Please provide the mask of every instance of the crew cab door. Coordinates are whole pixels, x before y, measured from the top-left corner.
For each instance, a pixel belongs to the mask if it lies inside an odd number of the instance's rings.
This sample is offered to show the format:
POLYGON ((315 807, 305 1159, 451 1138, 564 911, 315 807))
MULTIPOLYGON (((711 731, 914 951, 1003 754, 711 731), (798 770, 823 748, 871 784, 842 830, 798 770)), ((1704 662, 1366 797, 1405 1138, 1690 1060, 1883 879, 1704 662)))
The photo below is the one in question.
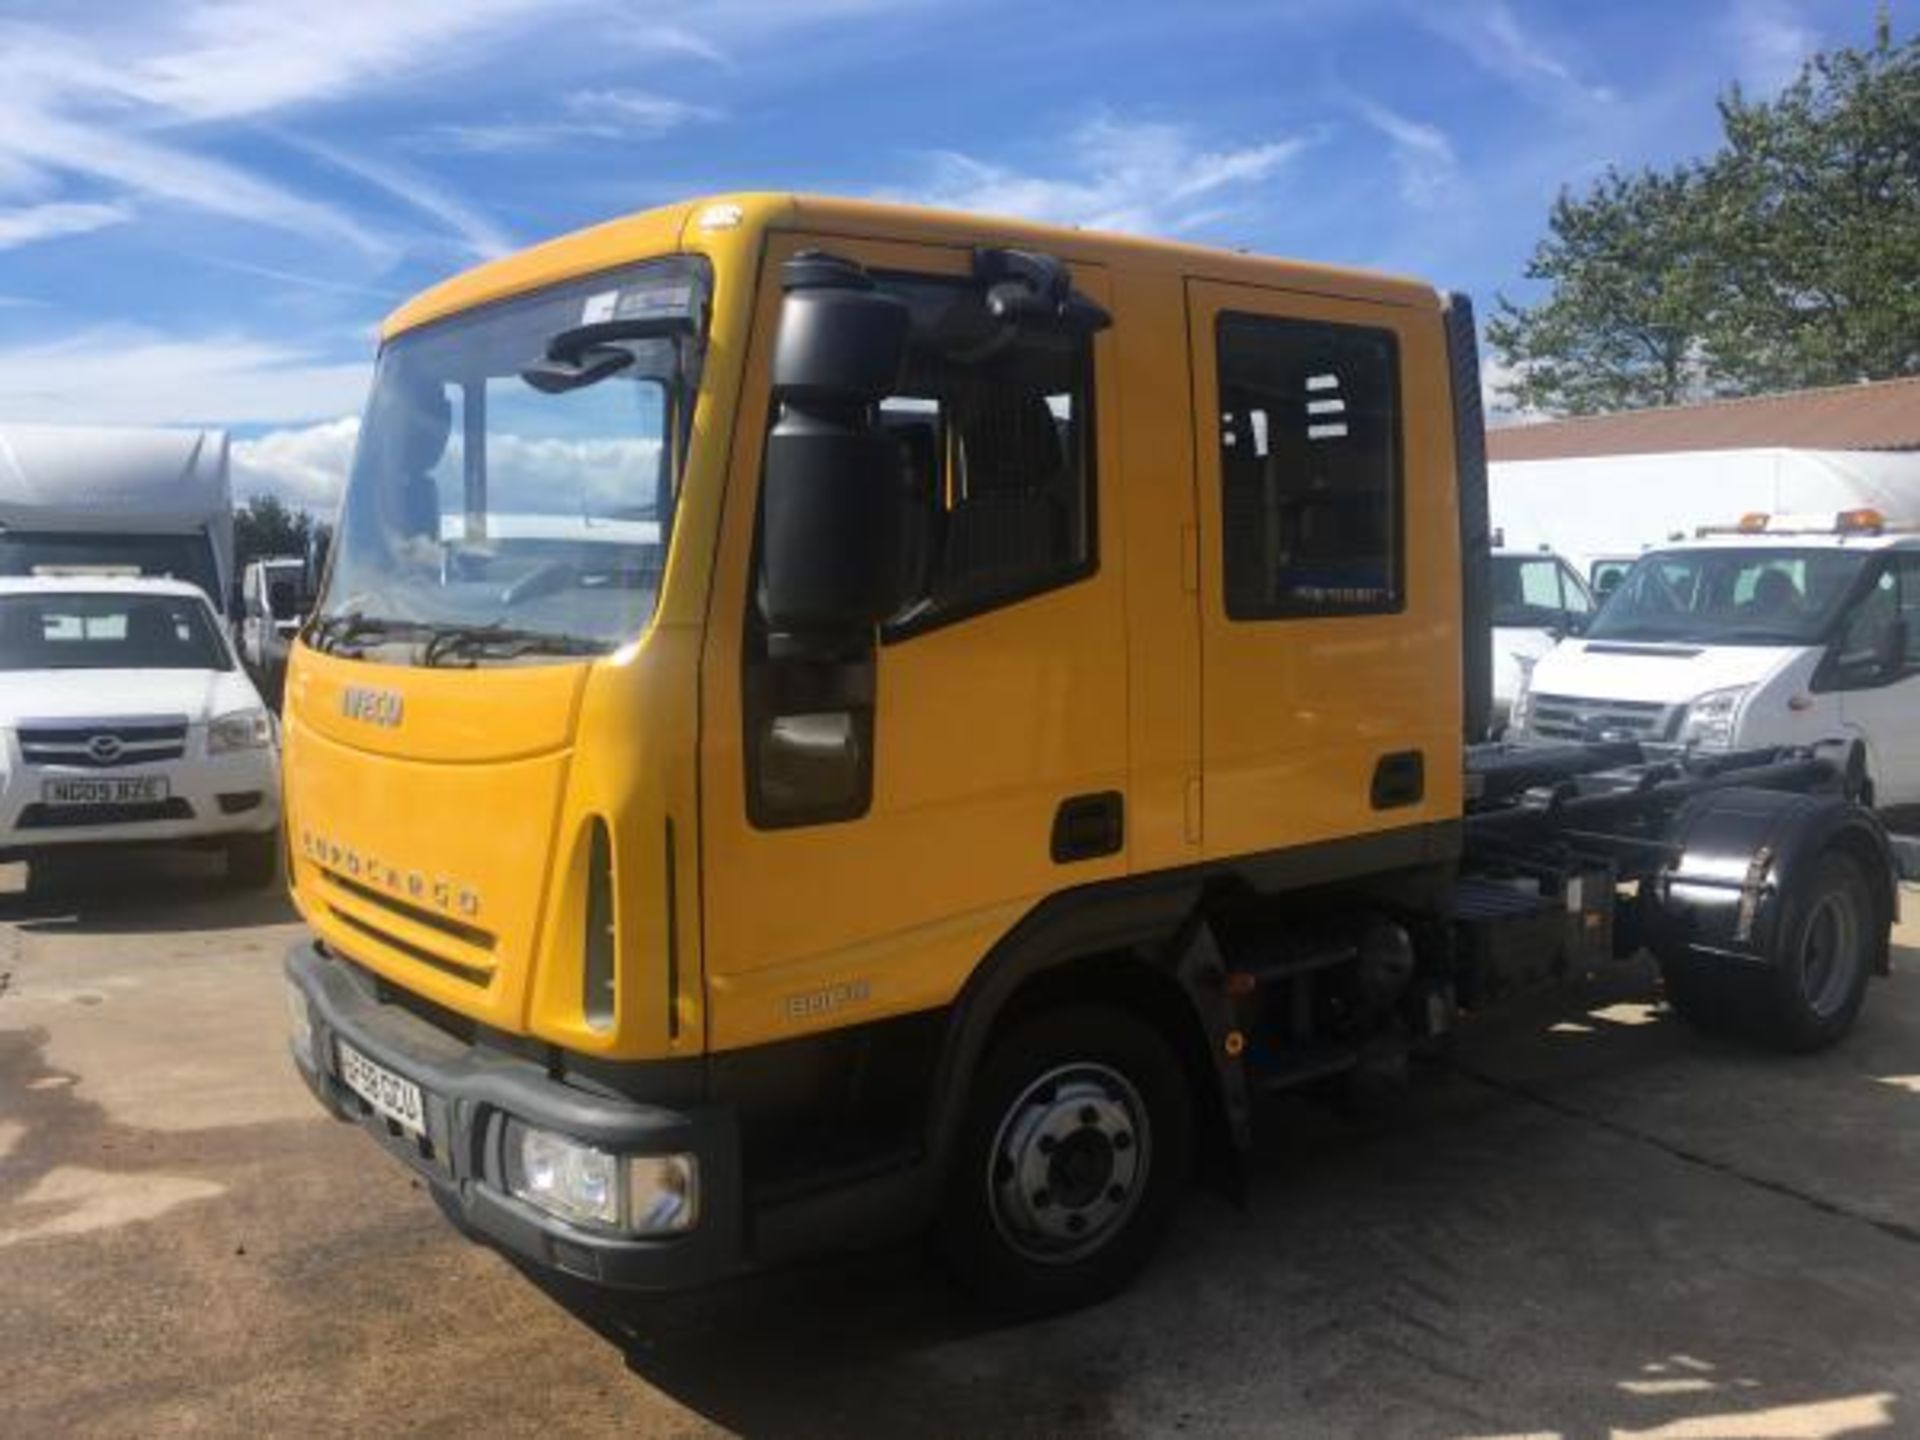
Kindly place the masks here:
POLYGON ((1460 806, 1461 680, 1459 551, 1446 364, 1439 311, 1194 280, 1188 290, 1201 539, 1204 851, 1210 859, 1289 851, 1457 818, 1460 806))
POLYGON ((1827 686, 1839 691, 1840 713, 1847 726, 1866 740, 1877 805, 1920 805, 1920 552, 1894 551, 1869 589, 1851 606, 1827 665, 1827 686))
MULTIPOLYGON (((1100 480, 1112 454, 1111 330, 1061 348, 1001 346, 976 331, 971 248, 776 234, 767 246, 739 404, 702 676, 703 929, 710 1043, 721 1050, 947 1004, 991 946, 1045 895, 1124 872, 1127 865, 1128 695, 1118 515, 1100 480), (875 638, 869 672, 852 660, 821 678, 811 699, 756 634, 756 510, 769 417, 769 357, 779 321, 782 263, 805 248, 853 261, 909 302, 915 318, 903 389, 880 406, 886 427, 898 436, 908 519, 896 540, 904 601, 875 638)), ((1098 267, 1073 267, 1074 288, 1104 304, 1110 287, 1098 267)))

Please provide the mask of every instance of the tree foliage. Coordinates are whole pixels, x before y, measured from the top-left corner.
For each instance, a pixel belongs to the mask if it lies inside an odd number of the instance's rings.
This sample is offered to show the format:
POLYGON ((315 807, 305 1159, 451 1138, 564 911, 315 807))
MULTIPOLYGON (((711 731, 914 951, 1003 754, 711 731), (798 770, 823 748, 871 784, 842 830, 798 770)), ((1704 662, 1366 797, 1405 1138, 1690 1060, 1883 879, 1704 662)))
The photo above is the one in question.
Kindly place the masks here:
POLYGON ((236 570, 258 559, 279 556, 305 556, 313 526, 312 517, 305 511, 290 507, 270 492, 254 495, 235 511, 236 570))
POLYGON ((1527 307, 1498 296, 1486 338, 1513 373, 1507 397, 1523 407, 1577 414, 1920 373, 1920 37, 1896 45, 1884 18, 1871 48, 1819 54, 1773 99, 1749 100, 1736 85, 1719 102, 1725 143, 1714 157, 1667 171, 1609 172, 1583 196, 1562 192, 1525 273, 1548 286, 1544 300, 1527 307))

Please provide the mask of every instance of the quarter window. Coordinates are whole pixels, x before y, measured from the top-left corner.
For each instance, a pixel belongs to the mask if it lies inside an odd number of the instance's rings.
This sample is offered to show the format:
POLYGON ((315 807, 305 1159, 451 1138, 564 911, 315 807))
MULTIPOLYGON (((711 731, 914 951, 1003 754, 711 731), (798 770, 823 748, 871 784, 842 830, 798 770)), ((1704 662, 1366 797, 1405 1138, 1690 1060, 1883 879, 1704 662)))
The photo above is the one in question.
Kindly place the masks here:
POLYGON ((1235 620, 1392 612, 1404 604, 1400 538, 1402 499, 1397 345, 1390 331, 1227 312, 1217 322, 1225 600, 1228 616, 1235 620))

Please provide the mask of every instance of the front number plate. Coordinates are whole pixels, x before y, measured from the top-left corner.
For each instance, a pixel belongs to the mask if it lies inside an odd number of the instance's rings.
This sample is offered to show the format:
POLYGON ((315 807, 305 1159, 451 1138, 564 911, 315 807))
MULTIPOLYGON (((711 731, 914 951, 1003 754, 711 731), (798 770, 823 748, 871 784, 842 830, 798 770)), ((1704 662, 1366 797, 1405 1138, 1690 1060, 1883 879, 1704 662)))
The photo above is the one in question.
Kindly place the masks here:
POLYGON ((159 802, 169 798, 169 781, 164 775, 125 777, 46 780, 43 784, 43 799, 47 804, 85 806, 159 802))
POLYGON ((423 1094, 420 1087, 372 1061, 343 1041, 337 1043, 340 1075, 344 1083, 378 1112, 414 1135, 425 1138, 423 1094))

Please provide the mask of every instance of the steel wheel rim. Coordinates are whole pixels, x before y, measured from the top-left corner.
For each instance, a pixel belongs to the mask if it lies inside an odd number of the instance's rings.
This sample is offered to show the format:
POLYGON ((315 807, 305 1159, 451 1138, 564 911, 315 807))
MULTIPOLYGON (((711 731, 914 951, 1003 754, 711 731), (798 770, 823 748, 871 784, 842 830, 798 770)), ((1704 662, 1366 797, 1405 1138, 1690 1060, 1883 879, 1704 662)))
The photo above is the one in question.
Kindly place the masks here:
POLYGON ((1102 1063, 1082 1062, 1053 1068, 1027 1085, 1003 1115, 987 1159, 985 1182, 988 1210, 1002 1239, 1024 1258, 1046 1264, 1069 1264, 1094 1253, 1123 1229, 1141 1201, 1150 1170, 1151 1138, 1146 1109, 1135 1086, 1118 1071, 1102 1063))
POLYGON ((1822 896, 1810 915, 1801 942, 1800 971, 1803 994, 1810 1009, 1821 1019, 1830 1019, 1842 1009, 1852 989, 1858 964, 1857 921, 1852 905, 1838 893, 1822 896))

